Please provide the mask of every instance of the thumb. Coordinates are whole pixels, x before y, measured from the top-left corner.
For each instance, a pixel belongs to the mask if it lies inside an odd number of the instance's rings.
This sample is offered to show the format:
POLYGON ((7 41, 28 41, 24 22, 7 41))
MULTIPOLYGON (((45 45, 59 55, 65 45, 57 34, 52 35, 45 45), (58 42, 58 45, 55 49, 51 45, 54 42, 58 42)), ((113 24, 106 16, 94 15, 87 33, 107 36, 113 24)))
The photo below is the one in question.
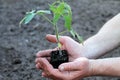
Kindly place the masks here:
MULTIPOLYGON (((46 39, 50 42, 56 43, 57 41, 57 39, 55 35, 47 34, 46 37, 46 39)), ((63 36, 60 36, 60 40, 59 38, 61 44, 63 44, 64 40, 63 36)))
POLYGON ((59 66, 59 70, 62 71, 74 71, 79 69, 79 65, 78 67, 79 63, 75 61, 75 62, 64 63, 59 66))
POLYGON ((85 66, 88 64, 88 59, 84 57, 79 58, 76 59, 72 62, 64 63, 59 66, 59 70, 62 71, 76 71, 80 70, 85 66))

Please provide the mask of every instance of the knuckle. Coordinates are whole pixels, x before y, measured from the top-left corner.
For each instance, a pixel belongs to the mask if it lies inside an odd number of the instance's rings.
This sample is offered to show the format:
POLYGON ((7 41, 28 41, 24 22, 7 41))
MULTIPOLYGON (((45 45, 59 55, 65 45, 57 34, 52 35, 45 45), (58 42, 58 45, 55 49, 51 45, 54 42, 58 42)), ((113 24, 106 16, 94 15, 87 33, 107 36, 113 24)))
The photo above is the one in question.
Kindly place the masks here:
POLYGON ((66 67, 67 70, 70 71, 72 66, 68 64, 66 67))

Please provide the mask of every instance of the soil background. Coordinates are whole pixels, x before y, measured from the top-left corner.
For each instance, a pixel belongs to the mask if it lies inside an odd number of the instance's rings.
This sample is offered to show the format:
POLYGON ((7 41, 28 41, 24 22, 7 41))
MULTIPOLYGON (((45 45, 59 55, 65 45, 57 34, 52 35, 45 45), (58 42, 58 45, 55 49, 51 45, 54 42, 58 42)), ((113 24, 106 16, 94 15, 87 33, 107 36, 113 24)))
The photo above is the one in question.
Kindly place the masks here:
MULTIPOLYGON (((37 52, 40 50, 42 50, 56 47, 56 44, 51 43, 45 40, 45 35, 48 34, 54 34, 54 32, 51 25, 43 19, 40 17, 36 16, 29 25, 22 25, 21 29, 19 26, 19 22, 23 17, 26 11, 29 11, 33 9, 48 9, 48 3, 51 3, 56 0, 0 0, 0 80, 46 80, 45 78, 41 77, 41 71, 37 70, 35 67, 35 63, 34 63, 36 51, 37 52)), ((104 23, 120 12, 120 0, 65 0, 71 5, 73 12, 73 27, 84 39, 85 40, 98 32, 101 27, 102 27, 104 23)), ((106 55, 99 58, 110 57, 119 57, 120 55, 120 49, 118 46, 118 48, 110 52, 106 55)), ((92 77, 83 79, 84 80, 120 80, 120 78, 106 77, 92 77)), ((61 27, 60 30, 64 30, 63 29, 61 24, 64 23, 61 21, 58 25, 61 27)))

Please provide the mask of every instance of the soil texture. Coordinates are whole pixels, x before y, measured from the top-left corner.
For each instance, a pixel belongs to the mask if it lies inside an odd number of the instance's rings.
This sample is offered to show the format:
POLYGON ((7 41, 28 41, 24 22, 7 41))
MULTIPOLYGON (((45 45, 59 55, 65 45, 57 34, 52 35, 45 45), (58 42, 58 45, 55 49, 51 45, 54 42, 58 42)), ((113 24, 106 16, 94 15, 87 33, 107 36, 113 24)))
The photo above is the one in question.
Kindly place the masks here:
MULTIPOLYGON (((24 16, 26 11, 29 11, 33 9, 48 9, 48 3, 51 3, 56 0, 0 0, 0 80, 46 80, 46 78, 41 77, 41 71, 37 70, 35 67, 35 54, 40 50, 48 49, 57 47, 56 46, 56 44, 51 43, 45 40, 46 33, 47 34, 54 34, 54 32, 52 26, 42 18, 37 16, 32 21, 30 24, 26 25, 22 25, 22 27, 19 27, 19 22, 23 17, 24 16)), ((85 40, 93 35, 95 35, 104 24, 107 21, 120 12, 120 0, 66 0, 71 6, 72 7, 73 15, 73 21, 72 23, 73 27, 84 39, 85 40)), ((120 49, 118 46, 118 48, 110 52, 101 58, 110 57, 119 57, 120 55, 120 49)), ((120 78, 106 77, 92 77, 83 79, 84 80, 120 80, 120 78)), ((58 25, 62 27, 63 22, 60 22, 58 25)), ((63 28, 60 28, 60 30, 63 30, 63 28)), ((67 34, 66 34, 64 35, 69 35, 67 34)))

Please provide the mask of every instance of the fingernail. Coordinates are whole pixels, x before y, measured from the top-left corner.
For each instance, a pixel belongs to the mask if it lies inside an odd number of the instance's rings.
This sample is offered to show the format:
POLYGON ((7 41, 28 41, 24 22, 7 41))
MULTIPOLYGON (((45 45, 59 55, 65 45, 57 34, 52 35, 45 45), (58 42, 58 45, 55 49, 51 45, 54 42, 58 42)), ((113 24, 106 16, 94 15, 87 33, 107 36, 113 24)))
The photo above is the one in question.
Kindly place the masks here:
POLYGON ((64 71, 64 66, 61 66, 60 69, 62 71, 64 71))

